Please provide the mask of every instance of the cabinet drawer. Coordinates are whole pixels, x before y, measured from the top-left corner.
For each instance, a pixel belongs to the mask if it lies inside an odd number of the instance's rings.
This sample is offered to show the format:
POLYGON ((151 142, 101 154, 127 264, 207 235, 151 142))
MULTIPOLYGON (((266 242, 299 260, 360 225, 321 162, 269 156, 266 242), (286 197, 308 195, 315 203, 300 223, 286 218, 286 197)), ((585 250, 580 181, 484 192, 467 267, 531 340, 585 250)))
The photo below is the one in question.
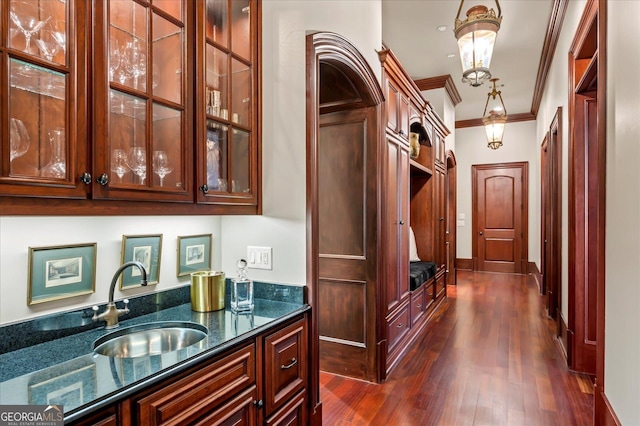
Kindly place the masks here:
POLYGON ((265 353, 264 368, 265 380, 265 402, 266 416, 268 416, 290 398, 304 388, 307 381, 307 326, 305 320, 300 320, 283 329, 266 337, 264 347, 265 353))
POLYGON ((228 400, 235 394, 255 383, 255 345, 251 344, 155 392, 141 398, 134 404, 137 412, 138 424, 147 425, 184 424, 190 424, 210 412, 223 402, 228 400))
POLYGON ((283 425, 290 426, 304 426, 308 424, 306 408, 307 404, 306 391, 303 390, 288 402, 281 408, 270 418, 264 423, 268 426, 279 426, 283 425))
POLYGON ((188 424, 195 426, 230 425, 239 426, 246 425, 248 426, 257 424, 256 417, 256 409, 253 404, 256 400, 257 387, 254 385, 248 389, 229 401, 225 404, 210 414, 196 422, 188 424))
POLYGON ((388 352, 391 352, 402 339, 403 336, 406 335, 410 328, 410 305, 406 304, 405 306, 400 308, 397 313, 387 320, 388 352))
POLYGON ((425 311, 426 307, 425 292, 425 286, 423 285, 412 293, 411 300, 411 315, 412 325, 416 323, 423 315, 425 311))

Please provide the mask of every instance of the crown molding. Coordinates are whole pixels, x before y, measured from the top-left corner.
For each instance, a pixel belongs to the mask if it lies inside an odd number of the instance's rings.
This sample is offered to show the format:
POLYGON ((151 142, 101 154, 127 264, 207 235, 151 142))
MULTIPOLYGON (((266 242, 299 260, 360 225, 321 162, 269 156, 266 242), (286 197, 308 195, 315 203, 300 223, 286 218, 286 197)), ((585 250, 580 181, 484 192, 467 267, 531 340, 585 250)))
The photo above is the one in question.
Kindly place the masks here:
POLYGON ((561 31, 564 18, 568 5, 569 0, 554 0, 551 11, 544 41, 537 74, 531 108, 531 113, 536 117, 538 112, 547 80, 548 75, 561 31))
POLYGON ((414 80, 417 86, 421 91, 426 90, 431 90, 435 89, 444 88, 452 103, 454 107, 462 101, 461 97, 450 74, 434 77, 414 80))

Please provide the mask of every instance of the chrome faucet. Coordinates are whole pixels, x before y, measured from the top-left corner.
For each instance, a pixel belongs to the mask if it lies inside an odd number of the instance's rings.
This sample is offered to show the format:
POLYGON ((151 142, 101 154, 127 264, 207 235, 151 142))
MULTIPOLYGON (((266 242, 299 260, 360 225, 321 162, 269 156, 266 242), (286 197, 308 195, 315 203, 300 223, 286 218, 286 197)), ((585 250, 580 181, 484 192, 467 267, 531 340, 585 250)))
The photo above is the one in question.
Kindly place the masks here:
POLYGON ((141 286, 147 286, 147 273, 144 267, 140 262, 134 261, 130 261, 120 266, 113 276, 110 287, 109 300, 106 309, 103 313, 98 314, 99 306, 93 306, 94 313, 92 319, 94 321, 104 320, 106 323, 105 328, 110 329, 118 327, 118 317, 129 312, 128 306, 129 300, 124 298, 124 309, 118 309, 115 304, 114 299, 115 285, 121 273, 130 266, 135 266, 141 271, 141 286))

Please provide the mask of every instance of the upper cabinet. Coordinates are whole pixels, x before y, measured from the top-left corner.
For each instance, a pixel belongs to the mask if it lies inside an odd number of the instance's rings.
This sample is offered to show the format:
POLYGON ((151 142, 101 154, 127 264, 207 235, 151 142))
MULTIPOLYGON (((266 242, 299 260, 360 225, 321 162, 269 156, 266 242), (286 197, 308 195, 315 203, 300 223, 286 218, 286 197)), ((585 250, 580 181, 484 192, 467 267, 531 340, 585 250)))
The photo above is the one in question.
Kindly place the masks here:
POLYGON ((88 172, 86 139, 87 106, 86 101, 86 39, 87 1, 22 1, 12 0, 1 2, 0 37, 0 91, 2 95, 0 106, 0 195, 86 198, 86 185, 78 177, 88 172))
POLYGON ((259 54, 258 43, 250 41, 258 39, 259 2, 247 0, 208 0, 204 2, 197 2, 198 31, 196 39, 198 44, 197 73, 201 78, 197 79, 196 120, 196 138, 198 142, 196 147, 198 162, 196 183, 199 203, 227 203, 238 206, 258 206, 259 192, 259 175, 260 146, 258 138, 259 118, 259 54))
POLYGON ((260 3, 256 0, 129 0, 107 1, 12 0, 2 3, 0 78, 5 101, 0 105, 1 133, 0 195, 4 214, 38 214, 33 208, 42 197, 59 199, 54 208, 56 214, 161 214, 167 202, 173 202, 171 214, 260 214, 260 202, 260 37, 259 33, 260 3))
POLYGON ((93 197, 136 200, 168 200, 191 201, 194 193, 192 168, 193 126, 187 125, 193 116, 189 93, 190 75, 193 71, 187 48, 187 40, 192 24, 191 2, 166 1, 141 2, 130 0, 95 2, 94 71, 93 89, 94 145, 93 155, 94 185, 93 197))

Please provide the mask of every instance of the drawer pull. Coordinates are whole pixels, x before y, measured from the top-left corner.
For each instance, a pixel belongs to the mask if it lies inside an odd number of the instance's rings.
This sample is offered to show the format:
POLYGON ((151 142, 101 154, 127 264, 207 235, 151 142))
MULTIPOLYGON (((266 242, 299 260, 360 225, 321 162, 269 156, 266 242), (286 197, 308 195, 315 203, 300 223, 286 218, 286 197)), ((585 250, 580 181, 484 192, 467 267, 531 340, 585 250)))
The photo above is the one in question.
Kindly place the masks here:
POLYGON ((417 304, 417 306, 416 304, 417 308, 421 308, 422 306, 422 304, 417 304))
POLYGON ((284 370, 292 368, 293 366, 297 364, 297 362, 298 362, 296 358, 292 358, 291 363, 287 365, 281 365, 281 370, 284 370))
POLYGON ((400 328, 404 325, 402 323, 398 323, 397 328, 400 328))
POLYGON ((259 409, 261 409, 262 408, 264 404, 262 400, 258 400, 253 402, 254 406, 255 406, 259 409))

